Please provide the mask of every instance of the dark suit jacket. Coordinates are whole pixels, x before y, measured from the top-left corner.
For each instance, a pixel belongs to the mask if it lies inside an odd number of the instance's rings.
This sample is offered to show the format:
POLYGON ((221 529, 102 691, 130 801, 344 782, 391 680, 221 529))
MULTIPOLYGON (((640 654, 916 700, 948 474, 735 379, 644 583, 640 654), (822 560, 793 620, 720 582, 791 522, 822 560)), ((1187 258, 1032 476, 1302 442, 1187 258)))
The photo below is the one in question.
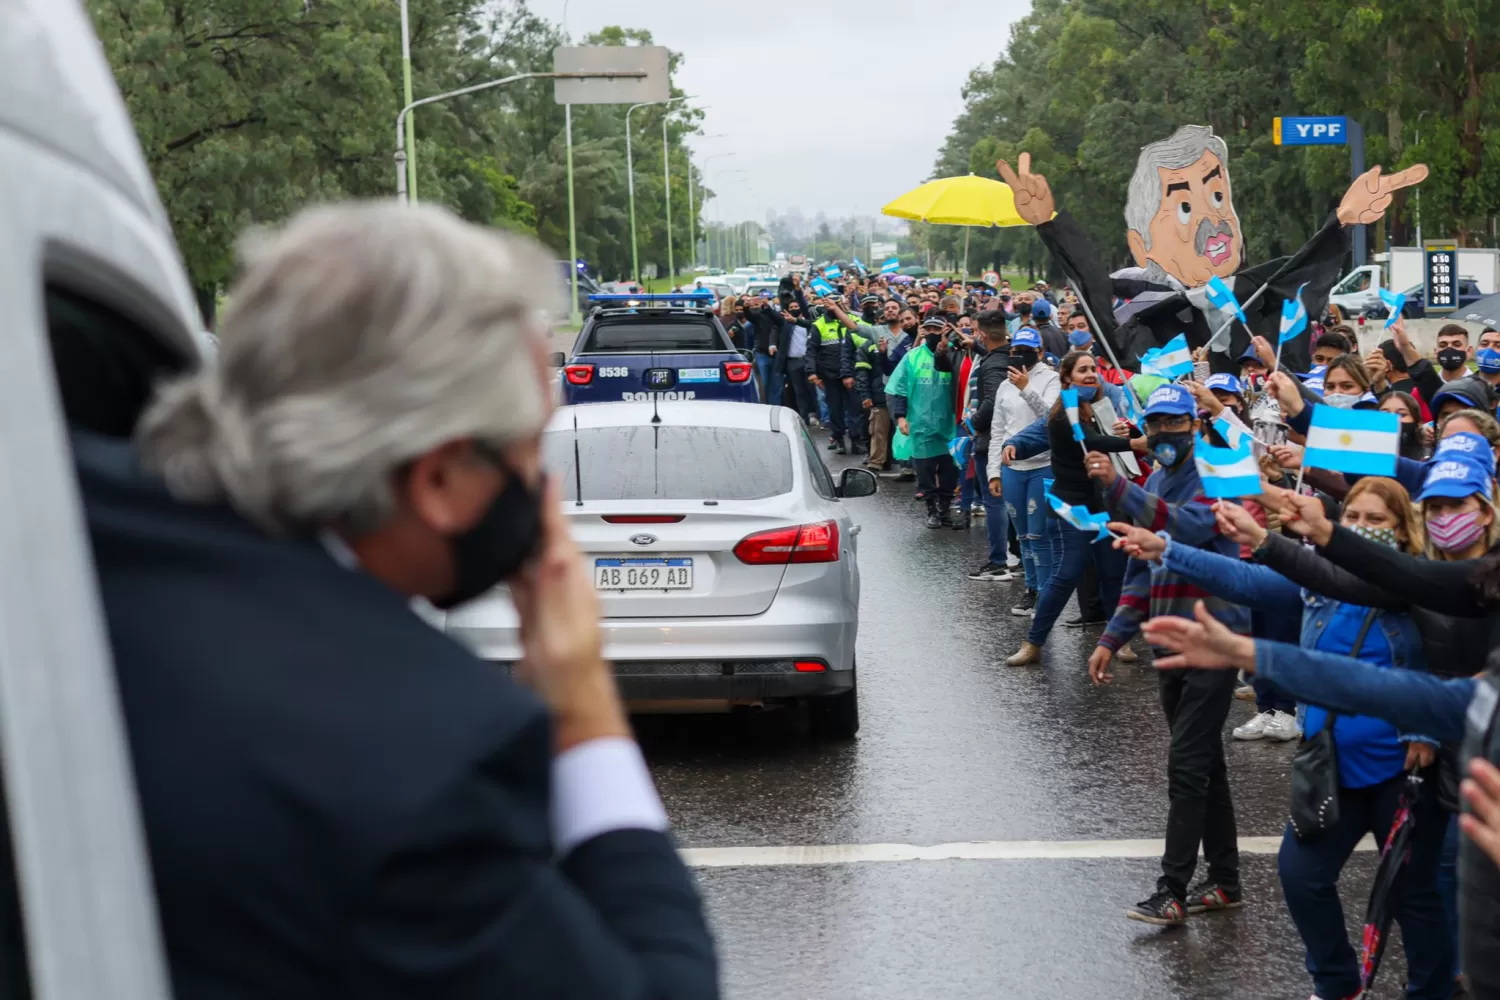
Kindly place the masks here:
POLYGON ((135 473, 133 452, 119 443, 79 435, 74 443, 129 734, 176 1000, 240 998, 705 998, 717 996, 715 959, 696 891, 668 836, 644 830, 600 835, 556 860, 549 825, 551 727, 537 699, 413 615, 405 599, 373 578, 338 566, 315 539, 272 541, 226 507, 180 505, 153 479, 135 473))

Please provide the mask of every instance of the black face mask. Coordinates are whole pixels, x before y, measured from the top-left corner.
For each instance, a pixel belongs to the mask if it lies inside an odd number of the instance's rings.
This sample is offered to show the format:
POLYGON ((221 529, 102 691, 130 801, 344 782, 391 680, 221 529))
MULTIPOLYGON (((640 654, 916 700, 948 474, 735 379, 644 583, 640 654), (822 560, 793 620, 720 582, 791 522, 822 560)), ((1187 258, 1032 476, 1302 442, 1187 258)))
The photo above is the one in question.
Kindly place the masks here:
POLYGON ((1403 423, 1401 427, 1401 445, 1403 450, 1416 449, 1421 443, 1421 426, 1413 421, 1412 423, 1403 423))
POLYGON ((1146 441, 1148 449, 1154 458, 1165 468, 1174 468, 1182 462, 1192 450, 1194 433, 1190 430, 1174 432, 1158 432, 1148 433, 1146 441))
POLYGON ((935 351, 941 338, 941 334, 926 334, 924 339, 928 348, 935 351))
POLYGON ((1467 360, 1467 353, 1461 349, 1453 348, 1446 348, 1437 352, 1436 356, 1441 367, 1448 371, 1455 371, 1464 367, 1467 360))
POLYGON ((862 314, 866 321, 872 323, 876 320, 877 314, 877 310, 875 306, 871 305, 872 306, 867 306, 862 309, 862 314))
POLYGON ((455 570, 456 581, 453 591, 432 600, 435 607, 446 611, 479 597, 500 582, 513 576, 536 554, 541 542, 542 491, 532 489, 500 460, 494 464, 506 474, 507 481, 478 522, 468 530, 449 539, 455 570))

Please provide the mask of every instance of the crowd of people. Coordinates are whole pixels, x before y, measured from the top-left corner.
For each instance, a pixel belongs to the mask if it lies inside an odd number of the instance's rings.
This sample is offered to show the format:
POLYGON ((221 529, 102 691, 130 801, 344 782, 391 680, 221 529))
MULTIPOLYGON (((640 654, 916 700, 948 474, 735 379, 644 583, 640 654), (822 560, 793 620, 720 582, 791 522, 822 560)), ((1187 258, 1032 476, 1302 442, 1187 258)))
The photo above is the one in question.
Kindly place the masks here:
POLYGON ((1500 610, 1500 521, 1495 504, 1500 453, 1500 331, 1444 325, 1431 357, 1422 357, 1399 319, 1376 349, 1362 353, 1355 328, 1315 322, 1308 328, 1312 368, 1288 373, 1265 338, 1256 337, 1232 370, 1211 373, 1201 350, 1192 374, 1176 379, 1121 370, 1094 337, 1089 315, 1068 292, 895 284, 876 278, 849 280, 814 296, 792 275, 777 298, 725 303, 725 323, 792 407, 830 430, 830 449, 855 453, 880 474, 916 479, 930 527, 967 527, 974 516, 985 520, 988 555, 971 579, 1019 583, 1013 611, 1030 619, 1025 641, 1004 662, 1015 668, 1041 665, 1050 633, 1076 594, 1078 613, 1067 624, 1102 626, 1086 668, 1096 685, 1110 683, 1114 661, 1139 659, 1131 641, 1143 635, 1155 659, 1170 741, 1166 843, 1158 885, 1126 915, 1163 927, 1244 904, 1223 733, 1235 696, 1255 700, 1256 714, 1231 732, 1236 740, 1301 741, 1292 767, 1291 812, 1277 864, 1287 908, 1304 942, 1317 999, 1357 997, 1363 990, 1361 956, 1347 936, 1338 885, 1342 869, 1361 837, 1383 842, 1399 818, 1413 827, 1392 908, 1407 956, 1407 995, 1449 998, 1466 978, 1474 996, 1500 995, 1500 839, 1485 824, 1500 817, 1500 774, 1484 762, 1495 750, 1496 677, 1482 679, 1500 610), (1391 476, 1362 476, 1303 466, 1304 447, 1317 407, 1388 410, 1400 421, 1399 456, 1391 476), (1241 497, 1209 499, 1195 455, 1201 443, 1222 448, 1251 439, 1261 486, 1241 497), (1107 532, 1066 512, 1107 514, 1107 532), (1467 711, 1472 774, 1460 759, 1467 711), (1207 869, 1195 881, 1201 847, 1207 869))

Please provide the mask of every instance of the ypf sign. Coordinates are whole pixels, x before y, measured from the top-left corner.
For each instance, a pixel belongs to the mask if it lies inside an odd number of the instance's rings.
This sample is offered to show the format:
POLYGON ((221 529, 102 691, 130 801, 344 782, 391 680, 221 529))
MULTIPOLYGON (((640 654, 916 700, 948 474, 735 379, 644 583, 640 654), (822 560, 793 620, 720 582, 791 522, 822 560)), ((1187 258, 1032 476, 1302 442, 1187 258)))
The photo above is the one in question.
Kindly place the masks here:
POLYGON ((1273 120, 1273 137, 1275 145, 1296 146, 1321 145, 1346 145, 1349 140, 1349 125, 1346 116, 1300 116, 1296 117, 1278 117, 1273 120))

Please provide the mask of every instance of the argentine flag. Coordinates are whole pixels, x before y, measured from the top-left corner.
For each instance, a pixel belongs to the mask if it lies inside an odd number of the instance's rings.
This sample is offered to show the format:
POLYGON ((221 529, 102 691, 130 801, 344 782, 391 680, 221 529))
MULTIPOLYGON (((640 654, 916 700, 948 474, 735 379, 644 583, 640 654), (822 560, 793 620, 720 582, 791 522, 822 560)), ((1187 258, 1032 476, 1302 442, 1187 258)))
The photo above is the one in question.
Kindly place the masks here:
POLYGON ((1380 411, 1343 409, 1319 404, 1313 407, 1303 460, 1304 467, 1325 469, 1343 473, 1377 476, 1393 476, 1396 470, 1400 436, 1400 420, 1395 414, 1380 411))
POLYGON ((1208 281, 1206 294, 1210 303, 1227 316, 1237 317, 1242 323, 1246 323, 1246 318, 1233 292, 1227 284, 1215 274, 1208 281))
POLYGON ((829 296, 834 294, 834 288, 821 278, 814 277, 809 283, 809 287, 816 293, 821 296, 829 296))
POLYGON ((1152 349, 1140 358, 1142 372, 1173 380, 1194 371, 1191 351, 1188 346, 1185 333, 1180 333, 1160 349, 1152 349))
POLYGON ((1043 494, 1047 502, 1062 520, 1083 532, 1097 532, 1096 540, 1113 537, 1107 527, 1109 515, 1105 513, 1092 513, 1086 508, 1074 506, 1060 500, 1049 490, 1043 494))
POLYGON ((1217 448, 1200 439, 1195 445, 1193 455, 1205 495, 1210 498, 1221 499, 1258 495, 1262 492, 1260 468, 1254 457, 1248 440, 1241 440, 1237 447, 1217 448))
POLYGON ((835 279, 842 276, 842 270, 836 263, 826 267, 823 273, 824 277, 828 279, 835 279))
POLYGON ((1072 428, 1074 439, 1081 443, 1084 439, 1084 434, 1079 421, 1079 403, 1078 394, 1075 389, 1061 389, 1060 398, 1072 428))
POLYGON ((899 258, 893 257, 886 261, 881 267, 880 274, 892 274, 898 272, 900 268, 900 263, 899 258))
POLYGON ((1248 448, 1253 436, 1240 425, 1223 416, 1219 416, 1212 424, 1227 444, 1230 450, 1238 450, 1243 446, 1248 448))
POLYGON ((1390 329, 1401 316, 1406 299, 1404 294, 1391 291, 1381 286, 1378 290, 1380 298, 1388 308, 1389 314, 1383 327, 1390 329))
POLYGON ((867 270, 864 264, 856 256, 853 260, 853 266, 860 271, 863 272, 867 270))
POLYGON ((1295 297, 1284 301, 1283 305, 1278 346, 1284 344, 1298 336, 1308 326, 1308 315, 1302 299, 1302 293, 1306 286, 1306 282, 1297 289, 1295 297))

